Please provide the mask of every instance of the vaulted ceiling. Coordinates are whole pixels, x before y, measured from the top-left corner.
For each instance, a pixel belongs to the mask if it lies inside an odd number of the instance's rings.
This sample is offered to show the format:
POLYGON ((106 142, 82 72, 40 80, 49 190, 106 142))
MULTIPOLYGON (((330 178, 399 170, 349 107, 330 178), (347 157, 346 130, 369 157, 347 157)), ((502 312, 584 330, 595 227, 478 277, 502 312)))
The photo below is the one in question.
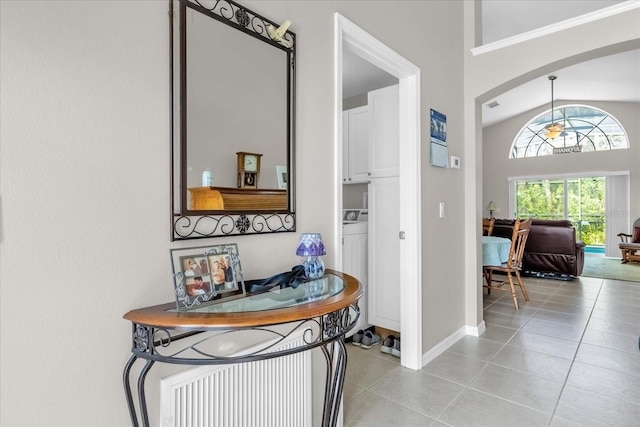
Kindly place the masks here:
MULTIPOLYGON (((615 101, 640 102, 640 50, 635 50, 588 61, 549 73, 557 76, 554 85, 554 100, 591 101, 615 101)), ((590 0, 586 1, 566 0, 483 0, 483 41, 489 43, 614 5, 623 2, 618 0, 590 0)), ((483 105, 483 126, 488 126, 543 105, 551 105, 551 87, 547 76, 542 76, 498 96, 483 105), (487 105, 497 101, 498 107, 491 108, 487 105)))
MULTIPOLYGON (((551 73, 558 77, 554 84, 554 100, 591 101, 615 101, 640 102, 640 49, 593 60, 555 71, 551 73)), ((591 0, 587 1, 567 0, 483 0, 483 39, 486 44, 620 3, 618 0, 591 0)), ((498 96, 483 105, 483 126, 488 126, 546 104, 550 104, 551 96, 549 79, 544 75, 498 96), (490 108, 488 104, 498 102, 498 107, 490 108)), ((344 52, 343 91, 345 98, 398 82, 395 78, 349 52, 344 52)))

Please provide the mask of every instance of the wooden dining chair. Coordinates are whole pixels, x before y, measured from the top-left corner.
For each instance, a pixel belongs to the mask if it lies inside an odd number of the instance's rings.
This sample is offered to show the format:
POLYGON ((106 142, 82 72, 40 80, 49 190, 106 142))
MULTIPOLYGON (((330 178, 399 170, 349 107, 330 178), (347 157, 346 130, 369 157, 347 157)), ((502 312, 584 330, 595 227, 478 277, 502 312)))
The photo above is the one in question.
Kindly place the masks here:
POLYGON ((519 308, 513 277, 514 273, 517 280, 517 285, 519 286, 525 300, 529 302, 529 298, 521 278, 520 271, 522 267, 522 260, 525 247, 532 223, 532 218, 524 221, 516 220, 513 229, 509 256, 506 262, 499 266, 483 266, 483 271, 486 282, 484 287, 488 289, 488 293, 491 289, 507 291, 510 291, 517 311, 519 308), (494 272, 506 273, 510 290, 503 287, 507 282, 503 280, 496 280, 493 276, 494 272))
POLYGON ((483 235, 485 235, 490 236, 492 233, 495 221, 495 218, 483 218, 482 222, 483 226, 483 235))

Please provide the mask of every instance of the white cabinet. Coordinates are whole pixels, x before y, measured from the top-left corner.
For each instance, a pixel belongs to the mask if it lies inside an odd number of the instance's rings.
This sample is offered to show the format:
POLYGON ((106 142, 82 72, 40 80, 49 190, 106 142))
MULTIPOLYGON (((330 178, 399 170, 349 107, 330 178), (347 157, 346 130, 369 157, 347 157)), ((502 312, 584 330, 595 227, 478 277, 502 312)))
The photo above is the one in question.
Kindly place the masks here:
POLYGON ((368 288, 367 284, 368 268, 368 259, 367 255, 368 251, 368 227, 367 222, 358 222, 356 223, 343 225, 343 272, 352 276, 359 280, 364 289, 364 294, 359 303, 361 314, 356 326, 346 335, 350 336, 361 329, 365 329, 369 326, 367 312, 368 288))
POLYGON ((369 141, 369 155, 368 170, 370 178, 395 176, 399 176, 399 86, 395 85, 373 91, 368 93, 369 141))
POLYGON ((399 85, 389 87, 369 92, 367 106, 349 110, 343 112, 343 171, 344 183, 368 182, 368 207, 369 214, 366 250, 362 249, 363 240, 355 241, 344 232, 344 250, 343 269, 364 283, 361 277, 366 277, 366 299, 360 302, 361 309, 366 306, 366 319, 369 324, 400 332, 400 289, 398 268, 400 263, 399 219, 399 85), (368 257, 366 272, 361 271, 363 253, 368 257))
POLYGON ((368 107, 365 106, 347 110, 343 112, 343 183, 362 183, 366 182, 368 176, 369 162, 368 152, 369 142, 369 130, 368 107))
POLYGON ((369 206, 369 282, 368 321, 374 325, 400 332, 400 286, 399 282, 400 248, 399 233, 400 229, 399 192, 399 87, 396 85, 370 92, 368 98, 370 131, 369 158, 369 168, 370 176, 368 188, 369 206))
POLYGON ((369 198, 369 242, 368 246, 369 262, 368 287, 369 291, 368 310, 368 320, 371 324, 395 331, 400 331, 400 287, 398 269, 400 264, 399 219, 399 177, 388 177, 371 179, 368 186, 369 198))

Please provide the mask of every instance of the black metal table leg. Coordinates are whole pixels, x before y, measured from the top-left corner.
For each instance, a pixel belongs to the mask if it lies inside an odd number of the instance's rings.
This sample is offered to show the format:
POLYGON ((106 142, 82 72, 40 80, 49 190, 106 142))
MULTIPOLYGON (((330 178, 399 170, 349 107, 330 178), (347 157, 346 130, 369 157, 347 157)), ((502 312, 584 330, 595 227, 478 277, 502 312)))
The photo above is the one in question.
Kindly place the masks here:
POLYGON ((324 406, 322 425, 324 427, 336 427, 339 413, 345 375, 346 371, 347 355, 343 335, 340 338, 322 346, 322 350, 325 356, 327 363, 326 383, 325 387, 324 406))
MULTIPOLYGON (((139 427, 139 422, 132 393, 130 377, 131 370, 134 364, 137 360, 138 356, 134 354, 130 358, 125 366, 123 377, 126 398, 132 425, 132 427, 139 427)), ((152 360, 147 360, 138 377, 137 386, 139 405, 142 418, 142 425, 145 427, 150 427, 147 408, 145 391, 144 387, 146 376, 155 362, 152 360)))
POLYGON ((130 372, 133 365, 138 358, 136 355, 132 355, 129 360, 125 366, 123 377, 123 381, 124 385, 126 398, 132 424, 133 427, 138 427, 138 423, 137 416, 133 400, 130 382, 130 372))
POLYGON ((141 371, 139 375, 138 382, 138 390, 140 409, 142 417, 142 422, 144 427, 149 427, 150 423, 149 422, 144 385, 146 377, 151 367, 153 366, 154 362, 153 360, 147 360, 146 364, 141 371))

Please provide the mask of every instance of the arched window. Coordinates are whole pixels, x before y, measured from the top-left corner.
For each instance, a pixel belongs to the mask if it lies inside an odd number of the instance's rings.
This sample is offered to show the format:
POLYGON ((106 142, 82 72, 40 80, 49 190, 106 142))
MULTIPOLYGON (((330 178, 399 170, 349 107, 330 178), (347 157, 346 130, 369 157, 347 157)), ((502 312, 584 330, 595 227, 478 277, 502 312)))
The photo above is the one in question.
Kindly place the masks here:
POLYGON ((550 110, 539 115, 524 126, 514 140, 510 155, 510 159, 560 154, 571 152, 587 152, 629 148, 627 136, 621 124, 613 117, 604 111, 590 106, 580 105, 567 105, 554 109, 553 118, 550 110), (558 125, 556 136, 547 128, 552 125, 558 125))

